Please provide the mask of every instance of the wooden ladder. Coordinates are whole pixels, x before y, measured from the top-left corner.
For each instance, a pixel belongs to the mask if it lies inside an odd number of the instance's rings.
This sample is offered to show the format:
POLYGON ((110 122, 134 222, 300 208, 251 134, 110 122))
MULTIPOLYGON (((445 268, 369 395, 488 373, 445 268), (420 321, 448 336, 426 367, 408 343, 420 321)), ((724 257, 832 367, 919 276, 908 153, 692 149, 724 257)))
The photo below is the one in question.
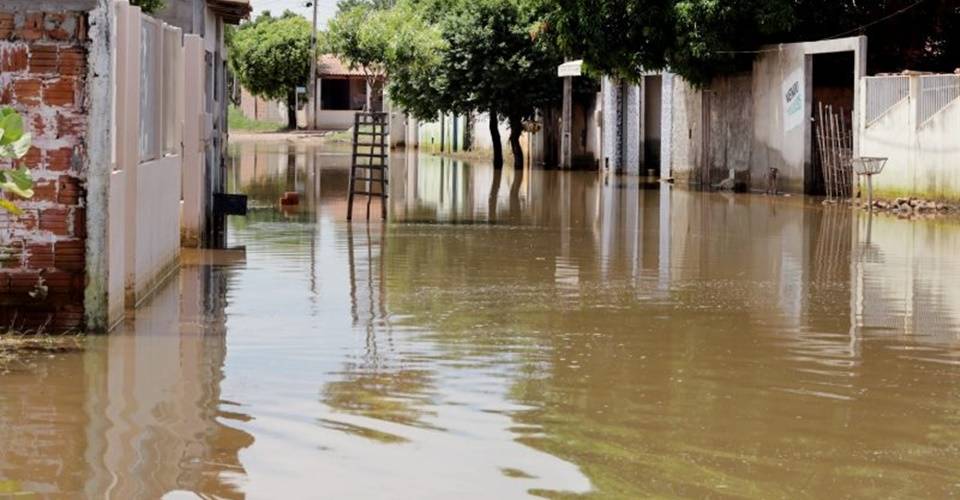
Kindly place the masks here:
POLYGON ((374 197, 381 198, 381 218, 385 220, 387 215, 389 146, 389 138, 388 117, 387 113, 368 113, 363 112, 355 114, 351 167, 349 185, 347 220, 352 220, 354 195, 367 195, 367 220, 369 220, 371 202, 374 197), (357 181, 365 182, 365 185, 358 186, 357 181), (375 184, 379 185, 378 189, 374 190, 375 184))

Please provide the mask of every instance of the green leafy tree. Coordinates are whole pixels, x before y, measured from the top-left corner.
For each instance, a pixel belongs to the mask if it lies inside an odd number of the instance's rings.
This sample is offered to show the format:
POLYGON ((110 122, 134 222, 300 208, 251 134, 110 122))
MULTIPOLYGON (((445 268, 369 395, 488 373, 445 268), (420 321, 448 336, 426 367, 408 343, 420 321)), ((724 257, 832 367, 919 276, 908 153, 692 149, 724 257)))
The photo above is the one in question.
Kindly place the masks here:
POLYGON ((737 70, 749 64, 751 56, 739 52, 751 50, 789 29, 793 22, 793 0, 542 0, 549 12, 545 19, 545 29, 569 57, 584 59, 589 67, 602 73, 630 80, 635 79, 646 70, 669 69, 695 83, 704 84, 717 74, 737 70))
POLYGON ((440 98, 441 109, 456 112, 487 111, 490 117, 490 132, 494 148, 494 165, 499 168, 503 162, 498 124, 502 118, 508 122, 510 130, 508 141, 513 155, 515 168, 523 168, 523 155, 520 138, 524 130, 524 121, 533 117, 537 109, 555 103, 562 95, 556 69, 562 59, 548 37, 541 36, 538 26, 544 12, 531 2, 512 0, 474 0, 463 4, 440 21, 440 25, 446 45, 440 64, 439 72, 444 83, 440 98))
MULTIPOLYGON (((438 55, 443 45, 438 29, 425 21, 410 2, 404 2, 389 9, 380 9, 364 5, 341 11, 329 24, 323 39, 324 50, 334 54, 353 69, 360 69, 364 74, 373 94, 378 94, 391 74, 395 74, 393 81, 400 85, 411 81, 410 75, 430 70, 438 61, 438 55)), ((408 102, 412 106, 421 107, 427 96, 434 95, 425 87, 418 95, 420 103, 408 102)), ((367 109, 372 104, 368 94, 367 109)), ((403 87, 413 93, 411 87, 403 87)), ((424 112, 430 113, 433 107, 424 112)))
POLYGON ((130 4, 135 6, 139 6, 143 12, 150 14, 154 13, 162 9, 165 5, 165 0, 130 0, 130 4))
MULTIPOLYGON (((31 135, 24 131, 22 118, 16 111, 10 108, 2 108, 0 112, 0 160, 18 160, 24 157, 31 147, 31 135)), ((23 165, 18 168, 8 169, 0 169, 0 208, 15 214, 20 214, 21 210, 13 203, 1 195, 5 192, 23 198, 30 198, 34 195, 32 189, 33 183, 29 172, 23 165)))
POLYGON ((288 11, 278 18, 272 17, 269 12, 264 12, 253 21, 243 25, 230 36, 230 65, 241 84, 253 94, 264 98, 286 100, 288 111, 288 128, 296 129, 296 87, 306 85, 309 79, 311 51, 311 25, 306 19, 288 11))
POLYGON ((561 60, 549 37, 542 37, 538 27, 544 11, 540 4, 525 0, 457 0, 442 2, 434 0, 402 0, 394 8, 380 12, 362 7, 340 13, 331 23, 327 37, 329 49, 354 66, 372 68, 389 76, 389 93, 394 102, 421 119, 435 119, 438 113, 458 113, 487 112, 490 116, 490 128, 494 149, 494 166, 500 169, 503 164, 502 143, 498 125, 502 119, 510 124, 509 142, 516 166, 523 167, 523 155, 520 140, 525 120, 533 117, 538 108, 555 102, 560 96, 559 80, 554 72, 561 60))
POLYGON ((397 5, 397 0, 341 0, 337 2, 337 7, 338 13, 349 11, 357 7, 369 8, 377 10, 385 10, 397 5))

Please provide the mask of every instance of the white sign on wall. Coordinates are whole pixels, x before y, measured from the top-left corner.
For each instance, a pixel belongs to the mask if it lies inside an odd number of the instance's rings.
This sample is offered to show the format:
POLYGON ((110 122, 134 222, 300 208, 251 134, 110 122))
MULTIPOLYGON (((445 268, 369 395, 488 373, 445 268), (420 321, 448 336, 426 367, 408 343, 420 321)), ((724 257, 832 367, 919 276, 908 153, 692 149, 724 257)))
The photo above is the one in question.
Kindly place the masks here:
POLYGON ((784 116, 784 130, 789 131, 801 125, 804 121, 804 86, 802 69, 798 68, 787 77, 783 83, 783 89, 782 93, 784 116))

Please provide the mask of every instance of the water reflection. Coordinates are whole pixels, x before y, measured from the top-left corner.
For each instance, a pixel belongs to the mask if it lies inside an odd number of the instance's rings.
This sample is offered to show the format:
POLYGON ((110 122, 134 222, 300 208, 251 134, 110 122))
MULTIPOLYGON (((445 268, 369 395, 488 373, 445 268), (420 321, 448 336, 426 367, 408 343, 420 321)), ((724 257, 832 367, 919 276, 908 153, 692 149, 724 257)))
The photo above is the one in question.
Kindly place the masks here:
POLYGON ((234 147, 230 185, 252 195, 252 211, 229 222, 230 246, 246 248, 242 261, 196 261, 120 336, 95 340, 87 354, 38 361, 35 371, 6 375, 0 385, 0 443, 0 486, 13 479, 20 489, 137 499, 181 489, 221 497, 382 497, 471 498, 539 496, 649 497, 957 496, 960 434, 960 288, 959 225, 868 216, 802 199, 689 192, 664 184, 587 172, 495 171, 487 166, 400 152, 392 158, 390 222, 344 224, 349 157, 305 145, 249 143, 234 147), (280 209, 278 198, 290 190, 300 193, 300 204, 280 209))
POLYGON ((15 366, 0 388, 0 477, 0 494, 33 493, 68 498, 157 498, 168 492, 179 490, 203 492, 222 498, 240 498, 244 470, 238 455, 254 438, 229 426, 229 422, 250 418, 219 397, 223 363, 226 357, 225 300, 228 274, 209 260, 238 262, 236 252, 220 252, 203 255, 187 254, 181 275, 157 294, 147 307, 113 336, 88 339, 85 353, 59 355, 15 366), (195 261, 202 257, 208 261, 206 266, 195 261))

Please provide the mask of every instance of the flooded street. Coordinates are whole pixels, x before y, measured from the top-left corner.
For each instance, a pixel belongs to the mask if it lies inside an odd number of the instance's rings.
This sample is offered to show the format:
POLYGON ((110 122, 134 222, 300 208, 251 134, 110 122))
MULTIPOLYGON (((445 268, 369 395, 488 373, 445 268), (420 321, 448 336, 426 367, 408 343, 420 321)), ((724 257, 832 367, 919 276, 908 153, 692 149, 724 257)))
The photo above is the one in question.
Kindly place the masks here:
POLYGON ((231 190, 250 194, 251 214, 228 221, 229 251, 184 252, 181 271, 115 335, 88 339, 85 352, 38 357, 7 367, 0 377, 0 495, 33 492, 41 498, 197 498, 292 498, 745 497, 749 498, 950 497, 960 494, 960 227, 944 221, 906 221, 820 205, 817 200, 693 192, 639 179, 582 172, 492 170, 489 166, 400 152, 391 160, 390 221, 364 220, 366 207, 358 203, 353 225, 345 223, 349 157, 342 147, 249 143, 233 144, 228 176, 231 190), (286 191, 300 192, 300 206, 279 208, 277 201, 286 191))

